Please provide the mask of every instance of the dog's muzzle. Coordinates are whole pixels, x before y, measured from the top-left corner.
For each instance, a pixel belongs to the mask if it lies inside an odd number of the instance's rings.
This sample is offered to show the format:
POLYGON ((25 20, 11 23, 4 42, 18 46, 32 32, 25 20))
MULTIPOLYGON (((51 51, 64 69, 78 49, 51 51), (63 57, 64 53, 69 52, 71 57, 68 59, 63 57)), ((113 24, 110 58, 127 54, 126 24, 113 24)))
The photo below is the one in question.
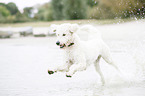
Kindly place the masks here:
MULTIPOLYGON (((64 44, 60 44, 59 40, 58 42, 57 40, 56 45, 60 46, 60 48, 63 48, 67 46, 64 44)), ((74 43, 70 43, 67 47, 69 47, 73 45, 74 45, 74 43)))
POLYGON ((61 44, 60 47, 61 48, 63 48, 67 46, 65 44, 61 44))
POLYGON ((56 45, 60 46, 60 48, 63 48, 67 45, 63 44, 60 44, 59 40, 58 42, 57 40, 56 45))
POLYGON ((56 45, 60 45, 60 42, 58 41, 57 40, 56 45))

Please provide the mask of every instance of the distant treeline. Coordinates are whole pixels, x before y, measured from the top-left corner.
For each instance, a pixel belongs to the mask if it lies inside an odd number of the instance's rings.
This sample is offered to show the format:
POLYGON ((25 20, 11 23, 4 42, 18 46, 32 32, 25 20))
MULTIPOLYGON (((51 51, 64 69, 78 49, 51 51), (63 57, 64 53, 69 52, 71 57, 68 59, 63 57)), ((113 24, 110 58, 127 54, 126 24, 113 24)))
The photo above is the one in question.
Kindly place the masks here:
POLYGON ((38 11, 35 15, 34 13, 32 17, 33 9, 33 7, 28 7, 24 8, 24 12, 22 13, 18 10, 17 6, 13 3, 12 2, 7 4, 1 3, 0 4, 0 22, 3 23, 13 23, 17 22, 36 21, 44 21, 61 20, 65 20, 84 19, 107 19, 126 18, 132 17, 141 18, 145 18, 145 1, 143 0, 50 0, 52 1, 43 5, 39 6, 38 11))
POLYGON ((32 10, 32 7, 30 7, 24 8, 24 12, 22 14, 18 9, 18 8, 15 3, 11 2, 7 4, 3 3, 0 3, 0 23, 11 23, 22 22, 31 21, 31 17, 30 19, 28 15, 29 14, 31 13, 29 12, 31 8, 32 10))

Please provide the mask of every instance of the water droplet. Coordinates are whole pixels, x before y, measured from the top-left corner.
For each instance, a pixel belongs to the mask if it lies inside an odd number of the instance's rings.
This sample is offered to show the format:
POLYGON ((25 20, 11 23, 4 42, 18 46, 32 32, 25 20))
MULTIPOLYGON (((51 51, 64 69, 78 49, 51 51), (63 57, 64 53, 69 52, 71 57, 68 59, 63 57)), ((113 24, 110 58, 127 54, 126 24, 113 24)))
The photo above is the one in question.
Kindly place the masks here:
POLYGON ((135 19, 136 20, 137 20, 136 16, 135 19))

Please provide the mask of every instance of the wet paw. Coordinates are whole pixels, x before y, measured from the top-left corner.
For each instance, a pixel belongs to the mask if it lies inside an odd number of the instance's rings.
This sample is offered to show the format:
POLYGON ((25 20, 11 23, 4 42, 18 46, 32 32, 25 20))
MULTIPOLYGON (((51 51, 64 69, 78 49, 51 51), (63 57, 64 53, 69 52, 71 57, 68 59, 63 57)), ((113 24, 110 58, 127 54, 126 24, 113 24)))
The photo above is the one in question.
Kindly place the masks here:
POLYGON ((52 71, 48 70, 48 74, 51 74, 49 75, 54 74, 54 71, 52 71))
POLYGON ((73 76, 67 75, 65 76, 71 78, 73 76))

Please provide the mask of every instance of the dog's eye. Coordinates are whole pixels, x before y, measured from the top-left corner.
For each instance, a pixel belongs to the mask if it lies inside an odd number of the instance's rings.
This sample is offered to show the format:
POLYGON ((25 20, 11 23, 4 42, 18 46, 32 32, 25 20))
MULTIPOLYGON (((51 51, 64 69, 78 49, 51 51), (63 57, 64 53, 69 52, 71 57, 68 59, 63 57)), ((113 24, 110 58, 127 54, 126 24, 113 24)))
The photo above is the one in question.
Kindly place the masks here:
POLYGON ((52 31, 55 32, 56 32, 56 30, 52 31))
POLYGON ((66 34, 63 34, 64 37, 66 34))

